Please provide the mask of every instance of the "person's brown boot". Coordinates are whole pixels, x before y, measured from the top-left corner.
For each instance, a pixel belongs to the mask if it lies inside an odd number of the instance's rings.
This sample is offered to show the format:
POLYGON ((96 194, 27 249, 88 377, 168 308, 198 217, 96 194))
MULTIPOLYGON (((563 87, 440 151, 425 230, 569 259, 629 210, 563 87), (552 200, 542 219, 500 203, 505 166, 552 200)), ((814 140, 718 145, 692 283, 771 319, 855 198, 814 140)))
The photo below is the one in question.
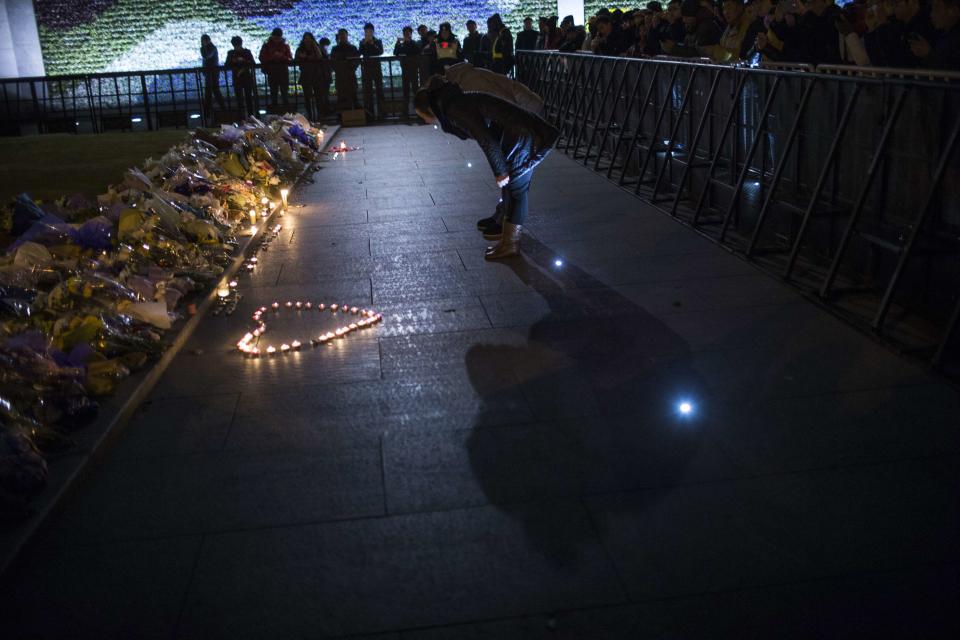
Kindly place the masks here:
POLYGON ((485 256, 485 260, 495 260, 515 256, 520 253, 520 249, 519 244, 523 226, 504 221, 503 225, 503 230, 500 242, 496 245, 487 249, 485 256))

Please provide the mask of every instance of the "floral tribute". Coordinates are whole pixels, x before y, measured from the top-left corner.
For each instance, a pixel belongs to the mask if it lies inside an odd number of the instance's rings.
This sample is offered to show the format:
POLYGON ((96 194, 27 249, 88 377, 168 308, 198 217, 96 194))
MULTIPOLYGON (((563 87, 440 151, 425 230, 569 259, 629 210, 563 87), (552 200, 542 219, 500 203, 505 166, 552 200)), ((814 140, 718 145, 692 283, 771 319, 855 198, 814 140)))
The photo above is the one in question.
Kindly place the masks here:
POLYGON ((196 303, 212 289, 236 255, 240 234, 262 238, 273 212, 285 207, 290 186, 320 157, 323 135, 298 114, 196 132, 161 156, 127 172, 123 180, 92 201, 82 196, 65 197, 53 202, 35 202, 24 193, 0 212, 0 236, 9 242, 0 260, 0 515, 25 512, 25 498, 45 486, 47 456, 74 447, 73 433, 97 418, 100 399, 112 393, 121 380, 159 357, 169 344, 165 338, 179 318, 196 313, 196 303))

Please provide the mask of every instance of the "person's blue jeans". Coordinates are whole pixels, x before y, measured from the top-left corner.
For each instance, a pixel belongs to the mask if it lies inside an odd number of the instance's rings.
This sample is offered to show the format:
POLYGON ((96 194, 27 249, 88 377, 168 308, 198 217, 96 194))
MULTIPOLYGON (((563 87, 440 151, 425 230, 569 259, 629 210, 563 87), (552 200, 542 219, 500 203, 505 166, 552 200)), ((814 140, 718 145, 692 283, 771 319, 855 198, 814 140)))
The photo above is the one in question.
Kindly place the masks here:
POLYGON ((505 209, 506 213, 505 217, 507 221, 513 224, 519 225, 523 224, 527 215, 528 207, 528 194, 533 172, 533 168, 517 178, 512 178, 507 186, 503 191, 505 209))

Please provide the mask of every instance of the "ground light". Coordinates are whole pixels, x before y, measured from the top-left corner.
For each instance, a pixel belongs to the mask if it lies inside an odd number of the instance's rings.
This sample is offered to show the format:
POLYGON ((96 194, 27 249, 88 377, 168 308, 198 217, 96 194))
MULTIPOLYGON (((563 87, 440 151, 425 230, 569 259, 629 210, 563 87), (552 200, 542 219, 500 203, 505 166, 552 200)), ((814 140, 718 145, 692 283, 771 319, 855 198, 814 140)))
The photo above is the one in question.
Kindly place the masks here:
POLYGON ((562 267, 564 263, 563 260, 558 258, 554 260, 554 266, 560 268, 558 267, 562 267))
POLYGON ((678 416, 683 419, 690 419, 695 415, 696 407, 692 401, 687 399, 677 401, 675 409, 678 416))

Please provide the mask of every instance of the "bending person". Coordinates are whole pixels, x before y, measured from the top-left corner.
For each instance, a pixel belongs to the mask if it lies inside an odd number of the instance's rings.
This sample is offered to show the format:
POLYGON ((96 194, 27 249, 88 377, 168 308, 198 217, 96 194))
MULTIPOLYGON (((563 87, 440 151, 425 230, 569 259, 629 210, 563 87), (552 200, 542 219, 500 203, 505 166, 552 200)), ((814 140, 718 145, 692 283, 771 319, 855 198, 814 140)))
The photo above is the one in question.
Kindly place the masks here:
MULTIPOLYGON (((444 74, 444 78, 457 84, 463 91, 489 93, 540 116, 544 114, 544 103, 542 98, 522 83, 486 69, 476 67, 468 62, 465 62, 448 67, 444 74)), ((492 216, 478 220, 476 228, 483 233, 484 239, 497 240, 501 237, 504 208, 503 203, 506 196, 506 188, 504 188, 494 213, 492 216)))
POLYGON ((533 171, 554 146, 559 135, 558 131, 540 117, 498 97, 485 93, 463 92, 459 86, 436 75, 416 95, 415 104, 418 115, 428 123, 440 125, 445 132, 463 139, 473 139, 478 143, 492 169, 498 187, 505 188, 505 219, 499 244, 487 249, 485 256, 489 261, 519 254, 519 242, 528 207, 528 194, 533 171))

